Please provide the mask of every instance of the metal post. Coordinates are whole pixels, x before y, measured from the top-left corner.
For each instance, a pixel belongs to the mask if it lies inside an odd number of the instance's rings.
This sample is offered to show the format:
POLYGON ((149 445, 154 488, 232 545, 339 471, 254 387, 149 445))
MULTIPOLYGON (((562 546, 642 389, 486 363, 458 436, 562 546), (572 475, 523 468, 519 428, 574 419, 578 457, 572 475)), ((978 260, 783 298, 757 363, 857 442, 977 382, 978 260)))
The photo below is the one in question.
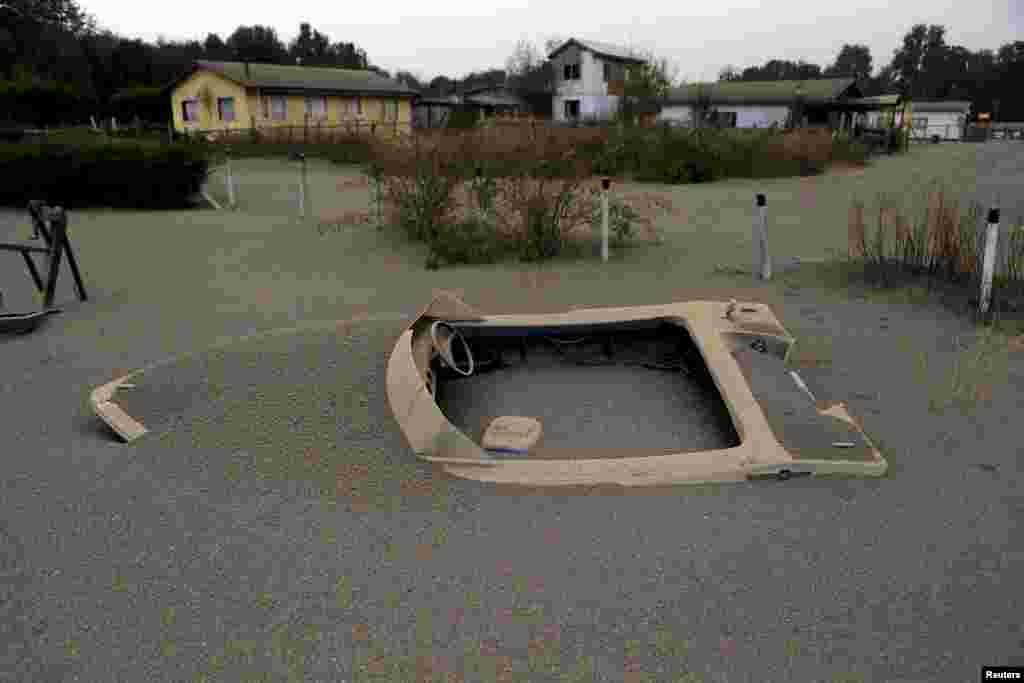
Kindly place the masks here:
POLYGON ((226 181, 228 200, 228 204, 233 210, 236 206, 234 188, 234 183, 231 164, 230 150, 230 146, 226 146, 226 181))
POLYGON ((991 290, 994 271, 1000 216, 1000 211, 997 207, 989 210, 986 234, 979 308, 982 315, 987 314, 990 304, 991 290))
POLYGON ((482 205, 481 204, 480 189, 482 182, 482 170, 480 166, 477 166, 475 170, 475 176, 473 186, 474 194, 476 194, 477 206, 477 218, 482 222, 485 217, 482 205))
POLYGON ((306 216, 306 202, 307 176, 306 155, 300 152, 301 174, 299 193, 299 201, 300 217, 304 219, 306 216))
POLYGON ((772 271, 768 245, 767 227, 766 196, 760 193, 756 195, 756 210, 754 223, 755 261, 755 276, 767 281, 771 279, 772 271))
POLYGON ((609 257, 608 245, 609 235, 609 202, 608 193, 610 186, 610 178, 602 178, 601 208, 602 218, 602 233, 601 256, 603 262, 607 262, 609 257))

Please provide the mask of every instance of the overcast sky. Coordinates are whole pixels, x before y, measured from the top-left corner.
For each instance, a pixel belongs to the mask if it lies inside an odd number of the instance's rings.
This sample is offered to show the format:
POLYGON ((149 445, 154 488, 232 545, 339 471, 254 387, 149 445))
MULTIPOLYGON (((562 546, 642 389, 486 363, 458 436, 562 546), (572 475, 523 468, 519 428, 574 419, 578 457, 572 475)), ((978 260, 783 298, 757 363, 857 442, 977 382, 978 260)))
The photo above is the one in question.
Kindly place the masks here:
POLYGON ((160 35, 169 40, 202 39, 211 31, 225 38, 240 24, 271 25, 286 44, 297 34, 299 22, 306 21, 334 41, 354 42, 366 51, 372 63, 391 71, 407 70, 427 80, 439 74, 455 77, 477 70, 502 67, 519 39, 530 40, 541 50, 549 37, 581 37, 654 51, 679 67, 679 75, 688 80, 714 80, 723 66, 747 67, 772 59, 802 59, 824 66, 832 61, 844 42, 868 44, 876 70, 889 62, 902 37, 914 23, 941 24, 947 27, 947 42, 972 49, 997 48, 1003 43, 1024 39, 1024 0, 905 0, 891 4, 888 0, 767 0, 716 0, 701 4, 662 0, 634 0, 626 4, 596 0, 587 4, 529 0, 450 0, 343 3, 311 0, 301 3, 220 3, 197 0, 153 3, 134 0, 80 0, 80 6, 96 18, 100 26, 122 35, 155 41, 160 35))

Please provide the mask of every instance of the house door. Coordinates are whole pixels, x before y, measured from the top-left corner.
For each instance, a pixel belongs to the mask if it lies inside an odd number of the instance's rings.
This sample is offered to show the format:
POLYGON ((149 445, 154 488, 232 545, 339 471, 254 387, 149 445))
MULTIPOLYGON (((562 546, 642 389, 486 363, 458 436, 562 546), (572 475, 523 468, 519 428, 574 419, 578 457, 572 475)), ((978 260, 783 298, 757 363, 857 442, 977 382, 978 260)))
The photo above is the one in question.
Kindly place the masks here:
POLYGON ((566 119, 577 119, 580 115, 580 100, 566 100, 564 103, 564 113, 566 119))

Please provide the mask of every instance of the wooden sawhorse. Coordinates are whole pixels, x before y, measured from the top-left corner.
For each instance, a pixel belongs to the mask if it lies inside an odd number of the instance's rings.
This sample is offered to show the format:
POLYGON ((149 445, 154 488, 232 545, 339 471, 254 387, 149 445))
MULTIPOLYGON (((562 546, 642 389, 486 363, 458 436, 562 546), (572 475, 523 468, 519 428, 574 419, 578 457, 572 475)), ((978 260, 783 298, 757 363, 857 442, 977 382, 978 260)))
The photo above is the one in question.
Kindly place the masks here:
POLYGON ((35 231, 35 239, 42 235, 46 247, 23 243, 10 243, 0 242, 0 251, 16 251, 21 253, 31 276, 38 290, 44 295, 44 309, 50 309, 53 303, 62 257, 65 253, 75 281, 79 300, 87 301, 87 296, 76 260, 67 233, 67 215, 61 207, 50 208, 38 200, 29 201, 28 208, 35 231), (43 281, 32 257, 31 253, 40 253, 48 256, 49 266, 46 282, 43 281))

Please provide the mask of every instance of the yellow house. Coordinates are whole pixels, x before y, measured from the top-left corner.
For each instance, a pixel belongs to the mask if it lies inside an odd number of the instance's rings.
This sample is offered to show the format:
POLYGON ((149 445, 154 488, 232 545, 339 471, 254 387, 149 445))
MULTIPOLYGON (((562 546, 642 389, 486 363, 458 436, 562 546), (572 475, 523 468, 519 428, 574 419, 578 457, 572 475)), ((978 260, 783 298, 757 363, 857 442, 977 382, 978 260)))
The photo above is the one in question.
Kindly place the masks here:
POLYGON ((356 125, 367 130, 374 122, 382 132, 410 132, 412 117, 411 103, 416 93, 404 85, 371 71, 334 68, 231 62, 197 61, 190 72, 170 85, 172 116, 175 132, 215 131, 292 126, 323 126, 356 125))

